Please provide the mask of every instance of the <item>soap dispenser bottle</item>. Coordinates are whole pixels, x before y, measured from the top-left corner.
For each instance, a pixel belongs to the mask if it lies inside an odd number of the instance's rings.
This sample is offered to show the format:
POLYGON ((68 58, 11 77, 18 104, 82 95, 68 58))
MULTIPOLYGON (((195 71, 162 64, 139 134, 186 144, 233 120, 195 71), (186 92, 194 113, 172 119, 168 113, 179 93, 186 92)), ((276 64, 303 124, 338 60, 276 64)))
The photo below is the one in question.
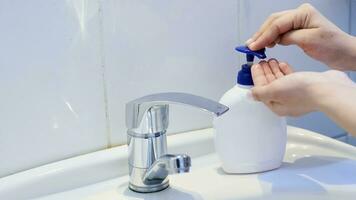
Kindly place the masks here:
POLYGON ((223 95, 220 102, 230 108, 229 112, 222 116, 214 119, 215 139, 215 145, 217 153, 221 161, 223 170, 228 173, 253 173, 271 170, 277 168, 281 165, 284 156, 286 143, 286 121, 284 117, 281 117, 272 112, 269 108, 262 103, 254 100, 251 94, 251 89, 253 86, 253 82, 251 74, 251 68, 255 56, 261 59, 266 58, 265 49, 257 51, 252 51, 246 46, 236 47, 236 50, 246 54, 247 63, 242 65, 237 77, 237 84, 223 95))

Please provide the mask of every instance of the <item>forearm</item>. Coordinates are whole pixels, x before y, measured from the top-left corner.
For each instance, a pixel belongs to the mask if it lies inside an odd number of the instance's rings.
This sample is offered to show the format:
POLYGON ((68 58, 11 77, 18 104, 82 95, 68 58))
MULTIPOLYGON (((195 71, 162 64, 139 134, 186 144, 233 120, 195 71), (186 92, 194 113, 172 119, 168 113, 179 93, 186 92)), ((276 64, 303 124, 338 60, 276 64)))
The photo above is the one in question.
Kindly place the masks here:
POLYGON ((322 93, 324 94, 319 96, 319 100, 317 100, 317 109, 322 112, 323 112, 340 126, 346 130, 349 133, 356 136, 356 86, 346 86, 342 85, 340 86, 336 86, 332 88, 329 87, 321 88, 320 87, 319 94, 322 93))

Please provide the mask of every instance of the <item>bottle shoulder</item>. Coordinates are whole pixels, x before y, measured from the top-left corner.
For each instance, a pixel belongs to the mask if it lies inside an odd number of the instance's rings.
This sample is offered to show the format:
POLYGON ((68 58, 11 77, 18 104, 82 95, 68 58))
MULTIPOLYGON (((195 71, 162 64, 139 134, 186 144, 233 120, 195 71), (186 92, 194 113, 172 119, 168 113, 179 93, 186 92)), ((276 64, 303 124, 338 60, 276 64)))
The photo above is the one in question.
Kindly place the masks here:
POLYGON ((251 91, 250 88, 240 87, 242 86, 236 85, 230 89, 221 97, 220 102, 221 103, 230 106, 241 101, 245 100, 254 101, 251 95, 251 91))

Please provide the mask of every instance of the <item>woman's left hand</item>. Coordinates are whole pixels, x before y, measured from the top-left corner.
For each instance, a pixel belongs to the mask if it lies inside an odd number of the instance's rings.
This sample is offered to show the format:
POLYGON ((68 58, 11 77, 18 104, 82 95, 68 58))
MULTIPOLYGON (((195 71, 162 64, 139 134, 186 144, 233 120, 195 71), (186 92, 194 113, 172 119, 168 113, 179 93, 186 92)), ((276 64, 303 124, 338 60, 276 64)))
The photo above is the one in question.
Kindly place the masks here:
POLYGON ((292 73, 292 69, 288 64, 272 59, 267 62, 262 61, 252 67, 252 74, 255 86, 252 90, 252 94, 255 99, 263 102, 273 111, 279 115, 286 116, 299 116, 313 111, 320 110, 325 100, 329 98, 329 95, 333 95, 332 90, 338 91, 343 86, 348 87, 350 86, 355 87, 355 85, 348 77, 345 73, 334 70, 327 71, 322 73, 314 72, 300 72, 292 73))

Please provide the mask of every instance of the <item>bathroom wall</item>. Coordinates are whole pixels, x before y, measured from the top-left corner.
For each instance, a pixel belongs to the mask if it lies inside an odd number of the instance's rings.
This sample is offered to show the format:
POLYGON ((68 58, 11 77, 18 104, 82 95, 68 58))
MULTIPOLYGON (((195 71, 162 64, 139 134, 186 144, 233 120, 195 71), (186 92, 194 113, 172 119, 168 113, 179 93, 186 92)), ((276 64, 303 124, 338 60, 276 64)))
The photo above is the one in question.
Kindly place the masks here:
POLYGON ((30 1, 0 1, 0 45, 0 89, 1 93, 0 104, 0 177, 11 173, 57 160, 105 148, 108 146, 105 106, 103 87, 103 71, 101 63, 100 50, 101 42, 100 38, 98 2, 70 1, 50 1, 46 0, 30 1))
MULTIPOLYGON (((188 1, 174 0, 166 1, 114 0, 104 2, 103 10, 104 16, 104 48, 107 86, 108 90, 108 103, 111 133, 111 144, 115 145, 122 144, 126 141, 125 119, 124 104, 130 100, 152 93, 163 92, 186 92, 218 100, 221 95, 235 83, 235 72, 237 64, 237 59, 233 50, 234 46, 238 43, 237 24, 237 0, 227 0, 223 2, 215 0, 202 0, 188 1)), ((172 133, 211 126, 211 115, 195 108, 171 105, 170 110, 170 127, 168 131, 172 133)))
MULTIPOLYGON (((14 1, 0 1, 0 56, 0 89, 2 93, 0 101, 0 177, 47 163, 125 143, 126 137, 124 122, 124 113, 125 103, 140 96, 156 92, 176 91, 196 94, 216 100, 228 89, 235 84, 235 74, 242 61, 233 50, 236 45, 242 43, 260 25, 264 18, 274 11, 297 6, 303 1, 292 1, 274 0, 272 9, 270 1, 202 0, 141 1, 137 0, 95 0, 61 1, 49 0, 27 1, 12 0, 14 1)), ((194 108, 179 106, 171 106, 170 134, 188 130, 197 129, 211 126, 211 116, 194 108)), ((320 0, 312 2, 325 14, 344 29, 348 28, 349 0, 320 0)), ((305 57, 296 47, 279 47, 273 50, 268 50, 268 54, 288 61, 298 69, 325 70, 324 66, 305 57)), ((322 115, 318 113, 299 119, 291 119, 289 123, 333 135, 343 131, 322 115)))
MULTIPOLYGON (((58 1, 52 0, 18 1, 0 1, 0 53, 0 90, 2 94, 0 101, 0 177, 26 169, 54 161, 126 143, 126 132, 124 124, 124 104, 130 100, 153 92, 176 91, 193 93, 217 100, 226 90, 234 84, 237 61, 233 48, 238 43, 237 24, 237 1, 231 0, 222 2, 215 0, 182 1, 178 0, 167 1, 110 0, 104 1, 98 0, 58 1)), ((210 115, 193 108, 172 106, 170 133, 207 127, 212 123, 210 115)))

